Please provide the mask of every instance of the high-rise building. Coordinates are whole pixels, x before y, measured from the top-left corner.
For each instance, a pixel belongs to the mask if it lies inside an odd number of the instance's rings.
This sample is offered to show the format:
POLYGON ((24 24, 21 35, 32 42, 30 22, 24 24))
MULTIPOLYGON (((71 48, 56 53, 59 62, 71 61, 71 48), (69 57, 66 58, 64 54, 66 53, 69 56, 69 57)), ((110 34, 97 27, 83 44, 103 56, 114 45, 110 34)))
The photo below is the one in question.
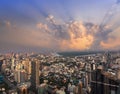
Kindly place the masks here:
POLYGON ((38 60, 34 59, 33 61, 32 59, 31 66, 31 87, 32 91, 35 91, 36 93, 37 87, 38 87, 40 82, 39 81, 39 70, 40 64, 38 60))
POLYGON ((14 77, 16 82, 19 83, 20 83, 20 70, 15 70, 14 73, 14 77))
MULTIPOLYGON (((17 89, 11 89, 13 90, 9 90, 7 94, 18 94, 17 91, 17 89)), ((2 92, 2 94, 3 94, 3 93, 2 92)), ((6 94, 6 93, 5 92, 5 94, 6 94)))
POLYGON ((15 58, 11 58, 11 70, 15 70, 15 58))
POLYGON ((80 81, 78 85, 78 94, 83 94, 82 86, 82 82, 80 81))
POLYGON ((29 94, 28 91, 27 85, 22 85, 18 87, 18 94, 29 94))
POLYGON ((17 71, 17 68, 14 72, 14 77, 16 82, 19 83, 23 83, 28 80, 28 77, 26 71, 22 69, 23 70, 19 70, 19 68, 17 71))
POLYGON ((86 72, 84 79, 84 86, 87 87, 88 87, 88 82, 89 84, 88 79, 88 74, 86 72))
POLYGON ((30 79, 31 69, 31 62, 28 58, 24 60, 22 60, 23 69, 26 71, 28 79, 30 79))
POLYGON ((118 80, 120 80, 120 69, 118 67, 116 75, 118 80))
POLYGON ((1 72, 3 61, 3 60, 0 60, 0 70, 1 72))
POLYGON ((97 69, 97 70, 92 72, 92 76, 91 87, 91 94, 117 94, 117 93, 119 90, 118 85, 119 87, 119 81, 117 81, 115 76, 113 76, 108 72, 102 71, 104 70, 97 69))

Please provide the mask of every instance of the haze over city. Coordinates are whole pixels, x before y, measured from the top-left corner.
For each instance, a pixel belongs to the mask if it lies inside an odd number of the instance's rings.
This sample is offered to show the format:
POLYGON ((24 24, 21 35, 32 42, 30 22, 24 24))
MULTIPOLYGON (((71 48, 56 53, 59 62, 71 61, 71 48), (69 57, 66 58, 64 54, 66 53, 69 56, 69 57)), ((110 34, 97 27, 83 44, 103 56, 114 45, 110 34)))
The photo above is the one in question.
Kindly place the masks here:
POLYGON ((0 94, 120 94, 120 0, 0 0, 0 94))
POLYGON ((1 0, 0 3, 0 52, 15 51, 36 51, 34 52, 40 51, 47 52, 54 51, 83 51, 90 50, 94 51, 99 50, 119 50, 120 46, 120 41, 119 43, 120 37, 120 26, 119 28, 120 22, 120 5, 119 0, 1 0))

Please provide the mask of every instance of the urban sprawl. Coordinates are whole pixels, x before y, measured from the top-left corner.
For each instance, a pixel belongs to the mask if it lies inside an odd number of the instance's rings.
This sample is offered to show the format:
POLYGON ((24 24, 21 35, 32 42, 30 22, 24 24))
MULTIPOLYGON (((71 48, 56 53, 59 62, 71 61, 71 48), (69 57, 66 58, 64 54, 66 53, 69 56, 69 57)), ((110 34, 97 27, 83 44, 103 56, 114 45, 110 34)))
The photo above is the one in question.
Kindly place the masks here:
POLYGON ((89 54, 85 55, 71 56, 66 56, 55 54, 47 54, 49 55, 39 54, 30 53, 25 54, 21 53, 11 53, 0 55, 0 94, 120 94, 120 52, 105 52, 103 53, 89 54))

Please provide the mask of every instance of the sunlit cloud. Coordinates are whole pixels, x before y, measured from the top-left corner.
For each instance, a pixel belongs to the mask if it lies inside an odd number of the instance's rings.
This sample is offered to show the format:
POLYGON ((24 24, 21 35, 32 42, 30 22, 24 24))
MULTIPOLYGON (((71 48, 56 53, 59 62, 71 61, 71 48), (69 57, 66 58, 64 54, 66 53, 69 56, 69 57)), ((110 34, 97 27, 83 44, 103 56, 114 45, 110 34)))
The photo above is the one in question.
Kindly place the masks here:
POLYGON ((12 26, 12 23, 8 20, 0 20, 0 27, 4 27, 8 28, 12 26))
POLYGON ((61 44, 63 46, 61 46, 63 50, 68 50, 66 49, 73 50, 83 50, 90 49, 91 46, 93 42, 94 38, 94 36, 90 34, 87 33, 88 31, 84 24, 81 22, 73 21, 75 22, 70 23, 68 29, 68 31, 70 35, 70 39, 68 40, 63 40, 61 44))
POLYGON ((5 21, 6 26, 9 27, 11 26, 11 22, 9 21, 5 21))
MULTIPOLYGON (((0 17, 0 43, 2 44, 2 48, 7 49, 8 49, 11 44, 11 48, 15 48, 16 46, 30 48, 34 48, 43 49, 51 51, 72 51, 93 50, 99 50, 108 49, 110 50, 115 49, 119 49, 120 45, 119 40, 120 42, 120 32, 119 34, 120 28, 119 29, 120 24, 119 19, 120 13, 119 0, 113 0, 116 2, 112 5, 113 2, 110 2, 107 0, 103 4, 100 0, 101 3, 95 3, 98 5, 95 5, 93 1, 89 1, 87 2, 83 0, 84 1, 72 1, 66 0, 64 5, 64 3, 60 1, 55 1, 54 3, 50 3, 52 1, 47 1, 50 4, 46 4, 45 0, 41 1, 36 1, 36 0, 31 3, 26 2, 16 5, 16 9, 12 9, 15 7, 11 3, 9 7, 11 11, 9 12, 6 8, 4 12, 1 12, 0 17), (85 5, 86 5, 91 9, 89 10, 87 9, 85 5), (109 6, 106 6, 108 1, 110 4, 109 6), (78 2, 82 2, 80 7, 78 2), (98 22, 101 20, 102 18, 102 22, 98 22), (103 6, 101 8, 102 3, 103 6), (10 7, 13 6, 13 8, 10 7)), ((0 9, 3 7, 5 6, 1 6, 0 9)), ((17 0, 16 3, 17 4, 17 0)))
POLYGON ((56 22, 53 15, 49 14, 51 15, 47 15, 49 16, 46 18, 47 21, 53 24, 56 24, 56 22))
POLYGON ((46 30, 44 31, 49 32, 49 29, 47 25, 46 24, 38 23, 36 26, 37 28, 41 30, 46 30))
POLYGON ((103 48, 106 49, 110 49, 115 50, 120 48, 120 38, 116 39, 109 38, 107 41, 101 41, 101 43, 100 43, 103 48))

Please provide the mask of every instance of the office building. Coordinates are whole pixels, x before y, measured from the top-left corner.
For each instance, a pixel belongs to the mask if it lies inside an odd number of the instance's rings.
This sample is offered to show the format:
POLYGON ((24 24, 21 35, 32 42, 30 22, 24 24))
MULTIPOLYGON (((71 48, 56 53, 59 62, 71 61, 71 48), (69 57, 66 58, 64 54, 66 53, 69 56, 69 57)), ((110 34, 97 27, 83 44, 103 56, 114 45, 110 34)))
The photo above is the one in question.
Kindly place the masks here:
POLYGON ((36 91, 35 92, 37 91, 37 87, 38 87, 40 83, 39 80, 39 69, 40 65, 39 61, 35 59, 36 60, 32 60, 31 65, 31 87, 32 91, 36 91))

